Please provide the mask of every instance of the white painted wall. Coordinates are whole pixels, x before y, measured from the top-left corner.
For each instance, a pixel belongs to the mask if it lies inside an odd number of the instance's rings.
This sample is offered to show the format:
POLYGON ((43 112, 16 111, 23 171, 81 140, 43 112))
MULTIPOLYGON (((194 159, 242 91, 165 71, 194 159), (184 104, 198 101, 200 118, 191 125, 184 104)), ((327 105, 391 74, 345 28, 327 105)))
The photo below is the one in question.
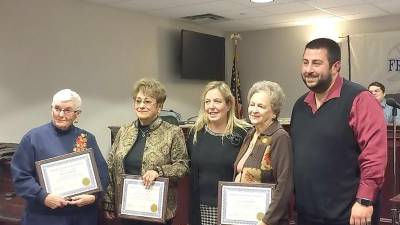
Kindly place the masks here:
POLYGON ((69 88, 77 91, 83 99, 83 112, 78 126, 88 130, 95 134, 104 154, 110 147, 110 133, 106 126, 113 125, 120 125, 135 119, 131 106, 130 94, 133 83, 141 77, 156 77, 166 85, 168 97, 164 107, 181 113, 185 119, 198 113, 200 91, 206 82, 180 79, 178 62, 180 34, 180 29, 186 29, 223 36, 223 32, 202 28, 198 26, 148 16, 76 0, 0 0, 0 9, 0 142, 19 142, 22 136, 30 129, 50 121, 50 105, 53 94, 60 89, 69 88))

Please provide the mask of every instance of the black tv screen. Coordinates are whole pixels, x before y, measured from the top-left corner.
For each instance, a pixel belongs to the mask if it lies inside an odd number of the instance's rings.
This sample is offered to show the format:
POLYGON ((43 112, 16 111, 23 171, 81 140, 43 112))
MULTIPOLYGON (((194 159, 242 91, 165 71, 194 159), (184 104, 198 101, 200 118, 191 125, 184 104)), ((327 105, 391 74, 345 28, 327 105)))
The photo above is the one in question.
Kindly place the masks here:
POLYGON ((222 81, 225 80, 225 38, 186 30, 181 30, 181 77, 189 79, 210 80, 218 80, 222 81))

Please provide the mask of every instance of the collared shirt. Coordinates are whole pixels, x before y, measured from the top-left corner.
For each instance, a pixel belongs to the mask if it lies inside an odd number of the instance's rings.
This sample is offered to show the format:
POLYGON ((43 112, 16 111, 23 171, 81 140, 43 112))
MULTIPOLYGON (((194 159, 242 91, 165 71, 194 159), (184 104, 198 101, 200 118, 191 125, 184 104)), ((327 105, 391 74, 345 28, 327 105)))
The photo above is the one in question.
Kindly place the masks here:
MULTIPOLYGON (((376 192, 382 187, 384 180, 384 176, 387 160, 387 129, 382 110, 375 98, 366 90, 357 95, 354 100, 352 106, 349 119, 349 125, 352 129, 356 140, 361 151, 358 159, 360 166, 360 182, 356 198, 364 198, 374 200, 376 192)), ((332 99, 340 97, 342 85, 343 85, 343 78, 338 75, 322 104, 332 99)), ((318 109, 316 104, 315 93, 310 91, 307 95, 304 101, 312 110, 314 114, 318 109)))
MULTIPOLYGON (((383 108, 384 112, 385 119, 387 123, 388 124, 392 125, 393 123, 393 118, 392 111, 393 107, 386 104, 386 99, 383 99, 381 102, 381 107, 383 108)), ((396 110, 397 112, 396 121, 396 125, 400 125, 400 112, 397 108, 396 110)))

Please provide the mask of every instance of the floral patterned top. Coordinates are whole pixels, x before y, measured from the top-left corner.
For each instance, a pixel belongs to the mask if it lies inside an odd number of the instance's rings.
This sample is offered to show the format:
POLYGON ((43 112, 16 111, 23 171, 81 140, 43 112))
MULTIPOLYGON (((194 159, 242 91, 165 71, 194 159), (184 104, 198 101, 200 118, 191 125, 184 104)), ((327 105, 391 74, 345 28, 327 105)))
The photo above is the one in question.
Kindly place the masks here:
POLYGON ((87 141, 88 143, 87 134, 85 133, 81 133, 81 134, 77 136, 74 148, 73 147, 73 152, 79 152, 83 151, 87 149, 87 141))

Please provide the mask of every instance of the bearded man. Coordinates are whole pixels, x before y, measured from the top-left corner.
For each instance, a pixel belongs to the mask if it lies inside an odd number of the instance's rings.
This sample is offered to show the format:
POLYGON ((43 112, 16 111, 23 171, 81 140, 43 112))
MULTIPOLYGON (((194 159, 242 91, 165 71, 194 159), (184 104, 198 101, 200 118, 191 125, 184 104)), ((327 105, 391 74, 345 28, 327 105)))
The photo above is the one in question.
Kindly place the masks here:
POLYGON ((371 224, 371 218, 373 214, 373 203, 379 190, 383 184, 387 158, 387 142, 386 125, 381 107, 371 94, 362 86, 345 79, 340 75, 341 61, 341 54, 339 45, 333 40, 325 38, 320 38, 311 41, 306 45, 304 50, 301 76, 304 84, 311 90, 297 100, 292 111, 291 128, 294 156, 294 182, 298 220, 298 225, 358 225, 371 224))

